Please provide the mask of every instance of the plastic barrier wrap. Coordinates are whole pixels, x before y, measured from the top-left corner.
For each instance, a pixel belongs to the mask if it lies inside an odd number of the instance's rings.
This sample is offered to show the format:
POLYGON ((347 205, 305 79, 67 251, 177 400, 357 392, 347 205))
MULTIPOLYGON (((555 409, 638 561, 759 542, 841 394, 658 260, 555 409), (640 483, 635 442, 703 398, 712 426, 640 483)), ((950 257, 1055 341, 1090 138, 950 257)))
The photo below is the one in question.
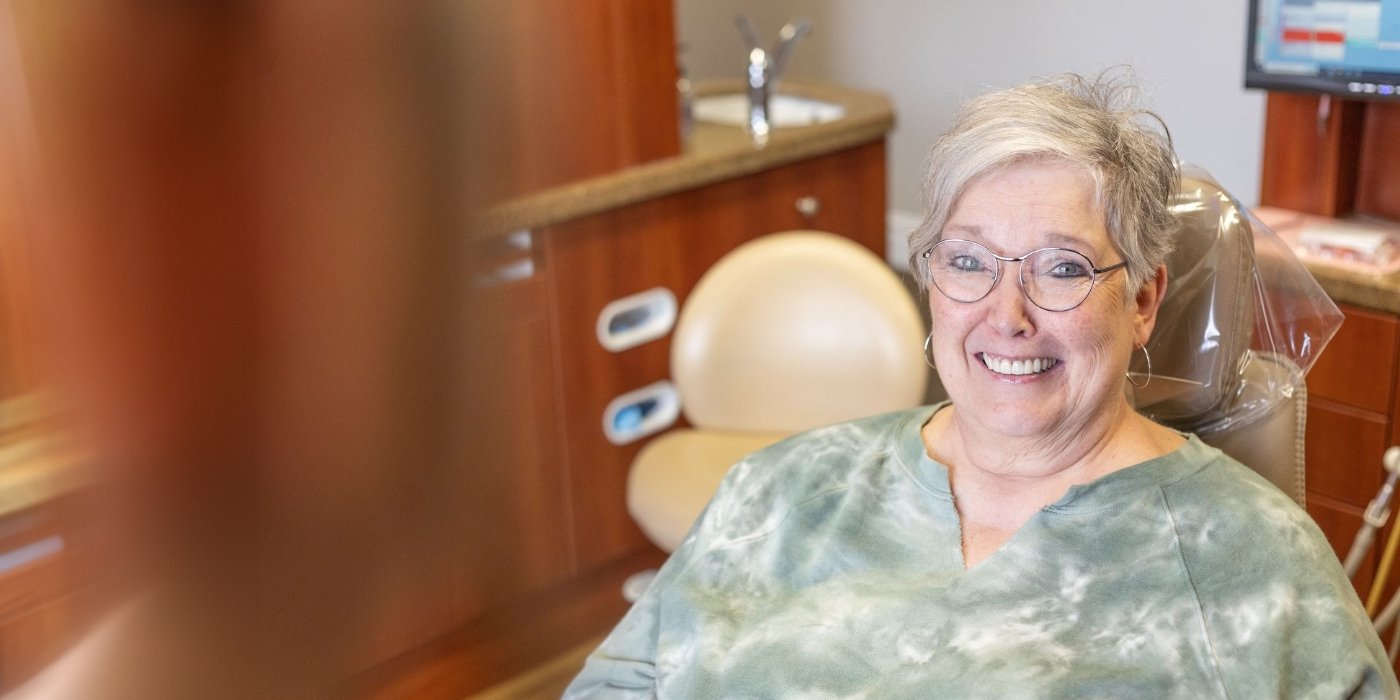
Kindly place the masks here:
MULTIPOLYGON (((1168 260, 1168 290, 1146 351, 1150 352, 1152 378, 1145 388, 1131 388, 1133 405, 1148 417, 1175 428, 1204 435, 1236 429, 1266 417, 1278 404, 1294 395, 1309 370, 1341 324, 1344 316, 1286 244, 1224 190, 1203 169, 1185 166, 1182 186, 1172 208, 1181 222, 1173 252, 1168 260)), ((1148 373, 1147 359, 1137 352, 1131 370, 1140 384, 1148 373)))

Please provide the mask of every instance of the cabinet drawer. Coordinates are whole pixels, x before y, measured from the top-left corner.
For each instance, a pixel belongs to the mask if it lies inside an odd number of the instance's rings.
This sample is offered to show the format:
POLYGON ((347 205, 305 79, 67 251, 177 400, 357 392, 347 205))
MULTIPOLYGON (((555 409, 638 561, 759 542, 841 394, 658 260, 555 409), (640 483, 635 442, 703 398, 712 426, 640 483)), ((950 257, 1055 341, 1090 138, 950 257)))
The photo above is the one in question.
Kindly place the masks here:
POLYGON ((1322 494, 1357 507, 1364 507, 1380 487, 1383 475, 1381 459, 1386 447, 1387 424, 1384 416, 1375 416, 1323 400, 1309 398, 1305 450, 1307 470, 1306 479, 1308 491, 1322 494))
POLYGON ((1391 394, 1395 381, 1395 352, 1397 332, 1396 318, 1353 307, 1343 307, 1346 319, 1333 340, 1328 344, 1307 378, 1309 394, 1353 407, 1384 414, 1391 410, 1391 394))

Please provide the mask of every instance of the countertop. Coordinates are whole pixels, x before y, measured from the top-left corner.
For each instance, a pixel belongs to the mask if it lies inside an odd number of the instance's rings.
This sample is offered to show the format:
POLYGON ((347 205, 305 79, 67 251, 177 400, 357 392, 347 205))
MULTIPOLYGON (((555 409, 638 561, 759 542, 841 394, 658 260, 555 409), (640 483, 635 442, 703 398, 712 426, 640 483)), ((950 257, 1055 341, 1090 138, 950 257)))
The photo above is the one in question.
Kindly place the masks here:
POLYGON ((4 517, 43 503, 90 484, 92 475, 85 455, 53 428, 53 421, 45 418, 51 411, 37 394, 29 394, 0 402, 0 426, 4 429, 0 439, 0 517, 4 517))
MULTIPOLYGON (((652 162, 515 199, 487 210, 477 222, 476 234, 490 237, 562 222, 864 144, 884 138, 894 125, 892 105, 884 95, 842 87, 783 82, 779 92, 841 104, 847 110, 841 119, 822 124, 774 129, 764 147, 755 146, 741 127, 696 122, 681 155, 652 162)), ((697 96, 743 90, 741 81, 703 82, 696 87, 697 96)))
MULTIPOLYGON (((1333 301, 1369 309, 1384 313, 1400 315, 1400 273, 1378 274, 1312 260, 1300 256, 1304 264, 1333 301)), ((1296 212, 1269 207, 1261 207, 1253 211, 1259 218, 1287 241, 1291 230, 1303 226, 1312 217, 1296 212)))

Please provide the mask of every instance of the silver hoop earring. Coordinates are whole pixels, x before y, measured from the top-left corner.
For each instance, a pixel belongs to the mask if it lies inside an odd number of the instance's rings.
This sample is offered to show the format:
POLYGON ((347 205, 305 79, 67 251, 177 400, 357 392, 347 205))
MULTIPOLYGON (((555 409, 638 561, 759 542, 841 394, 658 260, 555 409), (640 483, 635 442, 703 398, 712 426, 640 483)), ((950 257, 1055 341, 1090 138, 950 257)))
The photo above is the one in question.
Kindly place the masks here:
POLYGON ((931 331, 924 344, 924 358, 927 365, 932 369, 936 369, 931 354, 931 339, 932 333, 931 331))
POLYGON ((1152 365, 1150 355, 1145 346, 1139 346, 1143 352, 1147 367, 1147 378, 1142 384, 1138 384, 1132 380, 1133 373, 1130 371, 1125 373, 1125 377, 1129 384, 1136 388, 1141 389, 1149 385, 1153 376, 1152 369, 1152 365))

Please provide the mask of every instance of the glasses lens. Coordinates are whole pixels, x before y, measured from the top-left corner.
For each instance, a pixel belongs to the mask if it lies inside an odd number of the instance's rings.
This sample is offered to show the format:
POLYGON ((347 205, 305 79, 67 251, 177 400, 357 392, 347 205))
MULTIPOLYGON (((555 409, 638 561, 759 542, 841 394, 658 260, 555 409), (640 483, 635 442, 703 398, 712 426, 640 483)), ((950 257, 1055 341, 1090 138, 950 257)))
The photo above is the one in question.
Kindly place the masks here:
POLYGON ((1045 249, 1028 256, 1021 265, 1021 284, 1032 302, 1045 309, 1053 311, 1069 310, 1081 304, 1092 289, 1095 277, 1091 262, 1081 254, 1068 249, 1045 249))
POLYGON ((934 246, 928 258, 929 278, 944 295, 955 301, 970 302, 980 300, 990 291, 997 278, 997 261, 987 249, 976 243, 958 240, 943 240, 934 246))

